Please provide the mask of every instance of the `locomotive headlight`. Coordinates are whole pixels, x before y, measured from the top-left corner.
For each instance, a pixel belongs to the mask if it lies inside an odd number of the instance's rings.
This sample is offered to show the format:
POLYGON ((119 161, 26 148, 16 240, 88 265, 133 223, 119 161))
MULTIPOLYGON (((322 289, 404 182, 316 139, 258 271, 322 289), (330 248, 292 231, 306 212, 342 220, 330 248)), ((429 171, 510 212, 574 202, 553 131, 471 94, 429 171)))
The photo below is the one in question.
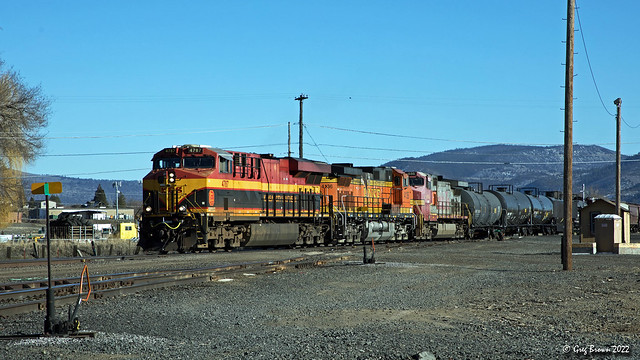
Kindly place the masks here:
POLYGON ((145 209, 146 212, 151 212, 152 211, 152 207, 151 206, 147 206, 145 209))
POLYGON ((181 206, 177 209, 181 212, 185 212, 186 210, 186 206, 183 205, 181 206))
POLYGON ((171 183, 175 183, 176 179, 176 177, 175 172, 171 171, 168 174, 168 182, 171 183))

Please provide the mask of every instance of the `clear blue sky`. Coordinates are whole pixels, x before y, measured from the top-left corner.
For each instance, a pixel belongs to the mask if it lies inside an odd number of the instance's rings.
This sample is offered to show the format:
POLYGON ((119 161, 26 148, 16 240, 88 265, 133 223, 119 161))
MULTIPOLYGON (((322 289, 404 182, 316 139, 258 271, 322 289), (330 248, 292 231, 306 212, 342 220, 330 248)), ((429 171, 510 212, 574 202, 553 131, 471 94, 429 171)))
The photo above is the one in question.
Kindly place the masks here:
MULTIPOLYGON (((53 100, 45 155, 24 169, 30 173, 127 180, 141 179, 151 166, 150 156, 161 148, 182 144, 205 144, 226 149, 287 155, 287 122, 292 122, 293 154, 298 154, 298 103, 293 98, 303 92, 310 97, 304 103, 305 157, 332 162, 352 162, 358 165, 376 165, 398 158, 492 143, 563 144, 564 81, 566 0, 518 1, 248 1, 3 1, 0 5, 0 57, 21 74, 27 84, 38 85, 53 100), (336 128, 400 135, 395 137, 340 130, 336 128)), ((640 61, 637 20, 640 13, 638 0, 614 1, 580 0, 578 6, 591 65, 606 108, 615 115, 614 99, 621 96, 623 118, 632 126, 640 125, 640 61)), ((580 33, 576 31, 574 143, 598 144, 615 150, 615 118, 607 114, 595 91, 580 33)), ((623 155, 640 153, 640 129, 622 125, 623 155)))

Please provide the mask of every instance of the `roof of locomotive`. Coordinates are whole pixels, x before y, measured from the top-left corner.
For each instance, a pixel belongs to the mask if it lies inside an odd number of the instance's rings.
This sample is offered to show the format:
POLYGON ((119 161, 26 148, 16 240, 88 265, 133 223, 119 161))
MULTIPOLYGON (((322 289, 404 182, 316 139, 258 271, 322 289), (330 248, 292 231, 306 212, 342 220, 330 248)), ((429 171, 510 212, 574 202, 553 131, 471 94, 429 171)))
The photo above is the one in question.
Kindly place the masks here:
POLYGON ((165 148, 161 150, 154 154, 152 160, 159 158, 167 157, 167 155, 179 156, 188 155, 218 155, 229 160, 232 160, 232 154, 224 150, 218 148, 214 148, 208 145, 202 145, 186 144, 181 146, 175 145, 169 148, 165 148))

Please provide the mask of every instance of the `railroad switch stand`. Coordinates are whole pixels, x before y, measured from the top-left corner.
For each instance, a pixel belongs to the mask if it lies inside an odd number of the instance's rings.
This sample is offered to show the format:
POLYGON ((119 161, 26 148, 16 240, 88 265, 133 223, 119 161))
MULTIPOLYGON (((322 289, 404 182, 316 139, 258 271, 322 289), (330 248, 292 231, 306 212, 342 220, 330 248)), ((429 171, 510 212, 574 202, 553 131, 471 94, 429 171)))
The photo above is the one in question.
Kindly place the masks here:
POLYGON ((53 290, 50 286, 47 290, 47 315, 44 323, 45 329, 44 334, 50 336, 78 336, 89 335, 88 333, 84 334, 79 333, 80 327, 80 323, 77 314, 80 304, 87 301, 91 293, 91 286, 86 263, 81 274, 78 296, 75 306, 69 305, 68 313, 68 317, 66 320, 58 319, 55 313, 55 308, 53 290), (86 276, 88 291, 85 298, 82 298, 83 284, 86 276))

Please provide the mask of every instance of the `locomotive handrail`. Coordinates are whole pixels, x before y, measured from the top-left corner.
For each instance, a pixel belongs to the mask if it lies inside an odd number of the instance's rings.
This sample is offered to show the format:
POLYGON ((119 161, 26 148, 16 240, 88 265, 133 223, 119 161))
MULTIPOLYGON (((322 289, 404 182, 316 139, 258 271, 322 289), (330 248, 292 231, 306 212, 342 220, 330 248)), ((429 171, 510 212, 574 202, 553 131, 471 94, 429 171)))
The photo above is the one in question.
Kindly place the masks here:
MULTIPOLYGON (((470 209, 469 211, 469 207, 467 203, 464 203, 464 207, 466 208, 466 212, 468 219, 468 225, 470 226, 472 225, 473 215, 472 216, 470 209)), ((462 216, 465 216, 463 213, 462 216)))
POLYGON ((521 187, 516 190, 524 193, 527 195, 538 197, 540 196, 540 192, 538 188, 534 187, 521 187), (528 193, 527 190, 529 190, 533 192, 534 193, 528 193))
POLYGON ((264 171, 264 174, 267 181, 267 193, 270 193, 270 182, 268 173, 266 168, 264 164, 264 162, 262 158, 259 158, 260 165, 261 165, 264 171))
POLYGON ((506 193, 511 194, 513 193, 513 185, 505 185, 499 184, 497 185, 490 185, 489 188, 490 190, 499 191, 500 191, 499 189, 504 188, 506 193), (498 189, 498 190, 494 190, 494 189, 498 189))
POLYGON ((483 183, 481 182, 469 182, 468 184, 470 189, 474 190, 476 193, 481 194, 483 193, 483 183), (475 188, 471 185, 475 185, 478 187, 476 188, 475 188))
POLYGON ((189 198, 188 196, 185 196, 184 200, 187 204, 187 205, 191 207, 196 208, 198 207, 198 205, 193 203, 189 198))

